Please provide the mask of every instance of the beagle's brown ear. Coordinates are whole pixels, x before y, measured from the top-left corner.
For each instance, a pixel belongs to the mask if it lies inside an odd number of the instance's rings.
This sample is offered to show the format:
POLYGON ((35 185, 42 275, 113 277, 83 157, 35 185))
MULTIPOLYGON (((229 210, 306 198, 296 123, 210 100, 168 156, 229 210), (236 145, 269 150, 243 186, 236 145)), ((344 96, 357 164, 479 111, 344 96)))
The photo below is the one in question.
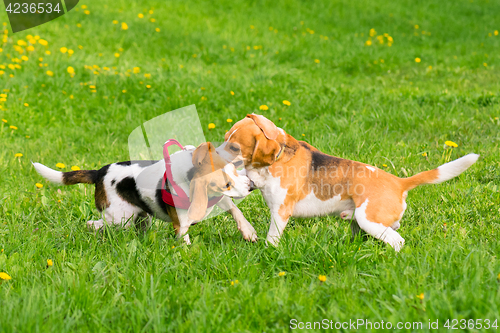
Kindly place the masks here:
POLYGON ((276 160, 277 155, 278 155, 281 148, 276 140, 256 140, 256 144, 254 149, 254 153, 252 155, 252 164, 256 167, 262 167, 267 166, 273 164, 276 160))
POLYGON ((200 177, 192 180, 190 184, 190 199, 191 203, 188 212, 188 217, 194 221, 198 221, 202 219, 205 215, 208 206, 207 181, 200 177))
POLYGON ((209 152, 210 150, 213 154, 215 151, 215 147, 210 142, 206 142, 199 145, 194 152, 192 158, 192 162, 195 167, 200 166, 202 165, 204 160, 206 159, 209 152))
POLYGON ((279 132, 277 126, 271 121, 265 117, 261 115, 253 114, 247 114, 246 118, 251 118, 255 123, 262 131, 268 140, 276 140, 278 136, 279 132))

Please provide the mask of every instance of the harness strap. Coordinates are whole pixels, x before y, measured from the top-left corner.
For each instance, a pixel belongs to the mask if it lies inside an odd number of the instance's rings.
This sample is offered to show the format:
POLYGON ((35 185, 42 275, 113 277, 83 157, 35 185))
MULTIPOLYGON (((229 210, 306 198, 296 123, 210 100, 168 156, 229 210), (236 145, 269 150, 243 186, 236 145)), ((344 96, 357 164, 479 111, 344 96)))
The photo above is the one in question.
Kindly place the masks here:
MULTIPOLYGON (((169 154, 168 147, 175 144, 183 150, 185 149, 176 139, 170 139, 166 141, 163 147, 163 152, 165 163, 165 171, 162 182, 161 195, 162 193, 162 200, 169 206, 181 209, 189 209, 191 203, 188 196, 178 184, 174 182, 171 167, 171 159, 169 154), (166 190, 167 179, 172 189, 176 192, 176 195, 166 190)), ((221 200, 223 196, 215 197, 208 201, 208 207, 211 207, 216 204, 221 200)), ((211 152, 209 149, 209 153, 211 162, 212 171, 215 171, 211 152)))

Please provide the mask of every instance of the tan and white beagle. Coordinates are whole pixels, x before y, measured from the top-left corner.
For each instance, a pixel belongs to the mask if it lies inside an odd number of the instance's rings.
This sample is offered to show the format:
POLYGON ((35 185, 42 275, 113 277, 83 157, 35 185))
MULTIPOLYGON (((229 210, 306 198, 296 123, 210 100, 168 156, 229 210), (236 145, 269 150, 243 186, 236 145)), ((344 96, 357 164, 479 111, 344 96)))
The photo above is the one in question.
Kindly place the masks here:
POLYGON ((475 162, 480 155, 470 154, 432 170, 423 172, 408 178, 399 178, 376 167, 362 163, 327 155, 305 142, 297 140, 262 115, 250 114, 245 118, 237 122, 226 134, 225 143, 216 149, 225 159, 232 160, 237 154, 242 156, 248 176, 261 191, 271 213, 271 224, 266 240, 276 246, 291 216, 308 217, 337 214, 344 219, 351 220, 351 228, 353 235, 357 234, 360 228, 372 236, 389 244, 398 252, 403 245, 405 240, 396 231, 400 226, 400 221, 406 208, 406 200, 408 191, 422 184, 437 184, 458 176, 475 162))
MULTIPOLYGON (((181 209, 166 205, 162 198, 162 180, 166 170, 165 161, 131 161, 109 164, 98 170, 82 170, 67 172, 56 171, 38 163, 33 164, 38 173, 50 181, 61 184, 70 185, 80 183, 95 184, 95 203, 103 218, 86 222, 88 227, 97 230, 101 229, 105 223, 117 224, 126 227, 136 224, 146 228, 151 224, 151 215, 168 222, 172 222, 177 236, 183 238, 189 245, 190 241, 187 233, 189 226, 209 215, 214 207, 207 207, 209 199, 223 195, 222 199, 216 204, 222 209, 232 214, 244 239, 255 242, 257 238, 254 228, 245 218, 230 197, 243 197, 249 195, 251 188, 251 182, 245 175, 238 172, 233 164, 227 162, 216 153, 215 148, 211 143, 204 143, 196 148, 191 145, 189 149, 178 151, 170 156, 173 180, 189 197, 191 203, 188 209, 181 209)), ((167 185, 167 190, 175 194, 172 186, 167 185)))

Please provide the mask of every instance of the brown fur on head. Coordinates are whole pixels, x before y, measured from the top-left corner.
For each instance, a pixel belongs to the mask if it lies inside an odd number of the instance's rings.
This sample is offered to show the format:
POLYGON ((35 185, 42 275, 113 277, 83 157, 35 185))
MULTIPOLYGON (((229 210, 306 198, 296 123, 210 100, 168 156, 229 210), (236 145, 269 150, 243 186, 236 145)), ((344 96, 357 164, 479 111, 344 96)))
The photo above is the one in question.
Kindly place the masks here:
POLYGON ((285 135, 277 128, 275 124, 263 116, 254 114, 248 114, 245 118, 235 123, 231 129, 225 134, 225 141, 228 143, 224 149, 231 154, 236 156, 240 154, 243 158, 246 166, 251 165, 256 168, 268 166, 274 163, 284 143, 285 135))
MULTIPOLYGON (((208 142, 199 145, 193 153, 192 160, 194 171, 193 177, 190 183, 190 198, 191 204, 188 213, 189 218, 196 221, 202 219, 206 212, 209 198, 219 196, 224 192, 231 189, 233 185, 233 180, 223 170, 228 163, 218 155, 212 143, 208 142)), ((235 172, 237 178, 238 176, 235 172)))

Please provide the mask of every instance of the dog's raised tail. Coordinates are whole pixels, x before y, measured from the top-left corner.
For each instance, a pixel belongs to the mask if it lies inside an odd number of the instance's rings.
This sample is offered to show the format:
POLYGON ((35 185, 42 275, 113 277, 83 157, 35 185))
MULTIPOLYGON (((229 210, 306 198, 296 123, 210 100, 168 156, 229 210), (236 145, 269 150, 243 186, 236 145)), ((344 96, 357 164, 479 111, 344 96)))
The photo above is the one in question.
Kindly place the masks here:
POLYGON ((49 181, 63 185, 71 185, 81 183, 94 184, 97 180, 98 174, 98 170, 81 170, 66 172, 57 171, 50 168, 42 164, 38 163, 32 163, 38 173, 49 181))
POLYGON ((408 178, 402 179, 406 191, 410 190, 420 185, 425 184, 437 184, 451 179, 459 175, 466 170, 473 164, 474 164, 480 156, 477 154, 469 154, 460 158, 442 165, 435 169, 418 173, 418 174, 408 178))

